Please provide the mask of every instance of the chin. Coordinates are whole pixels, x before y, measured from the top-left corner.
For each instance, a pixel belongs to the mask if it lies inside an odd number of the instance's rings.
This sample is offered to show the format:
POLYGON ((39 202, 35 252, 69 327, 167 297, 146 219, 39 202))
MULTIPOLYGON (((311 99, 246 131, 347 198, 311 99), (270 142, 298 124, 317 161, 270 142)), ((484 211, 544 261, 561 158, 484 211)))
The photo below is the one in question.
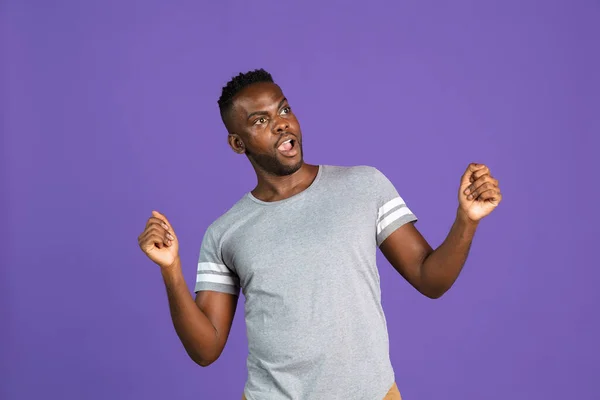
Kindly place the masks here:
POLYGON ((302 167, 303 163, 303 161, 301 157, 299 161, 295 161, 288 164, 281 163, 277 169, 278 170, 274 173, 277 175, 281 176, 285 176, 290 175, 296 172, 302 167))
POLYGON ((303 166, 303 157, 301 151, 298 156, 291 159, 280 157, 276 154, 264 155, 266 154, 255 154, 247 153, 247 155, 254 167, 259 169, 269 174, 280 176, 288 176, 298 171, 303 166))

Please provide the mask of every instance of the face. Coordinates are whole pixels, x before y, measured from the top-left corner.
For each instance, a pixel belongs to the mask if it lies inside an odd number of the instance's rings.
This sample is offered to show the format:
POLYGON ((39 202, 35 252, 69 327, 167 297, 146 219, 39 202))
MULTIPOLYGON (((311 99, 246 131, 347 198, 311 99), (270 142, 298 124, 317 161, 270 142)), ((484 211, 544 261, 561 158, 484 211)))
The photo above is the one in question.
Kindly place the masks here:
POLYGON ((297 171, 303 164, 302 143, 302 137, 299 124, 287 100, 278 85, 271 83, 256 83, 244 89, 233 99, 233 106, 227 119, 227 124, 229 132, 229 144, 236 153, 246 154, 253 166, 257 169, 272 175, 282 176, 289 175, 297 171))

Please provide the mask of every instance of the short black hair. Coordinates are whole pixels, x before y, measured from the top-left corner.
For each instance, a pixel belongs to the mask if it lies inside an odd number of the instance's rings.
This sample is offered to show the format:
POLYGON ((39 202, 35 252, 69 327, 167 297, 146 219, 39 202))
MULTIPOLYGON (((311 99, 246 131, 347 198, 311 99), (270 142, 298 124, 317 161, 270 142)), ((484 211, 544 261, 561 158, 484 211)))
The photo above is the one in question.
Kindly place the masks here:
POLYGON ((270 73, 261 68, 239 74, 231 79, 222 89, 222 93, 218 101, 219 108, 222 119, 225 121, 225 115, 230 109, 235 95, 245 88, 255 83, 265 82, 274 83, 274 81, 270 73))

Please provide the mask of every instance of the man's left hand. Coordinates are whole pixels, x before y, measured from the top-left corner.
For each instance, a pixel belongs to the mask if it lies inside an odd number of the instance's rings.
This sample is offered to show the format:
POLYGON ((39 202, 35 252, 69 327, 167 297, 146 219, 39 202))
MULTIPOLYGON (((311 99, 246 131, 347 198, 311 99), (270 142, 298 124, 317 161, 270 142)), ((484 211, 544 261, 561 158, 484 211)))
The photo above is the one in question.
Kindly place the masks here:
POLYGON ((489 169, 486 165, 482 164, 471 163, 463 175, 461 181, 459 192, 459 211, 463 213, 469 220, 476 222, 488 215, 498 206, 502 199, 502 196, 498 184, 498 180, 492 177, 489 169))

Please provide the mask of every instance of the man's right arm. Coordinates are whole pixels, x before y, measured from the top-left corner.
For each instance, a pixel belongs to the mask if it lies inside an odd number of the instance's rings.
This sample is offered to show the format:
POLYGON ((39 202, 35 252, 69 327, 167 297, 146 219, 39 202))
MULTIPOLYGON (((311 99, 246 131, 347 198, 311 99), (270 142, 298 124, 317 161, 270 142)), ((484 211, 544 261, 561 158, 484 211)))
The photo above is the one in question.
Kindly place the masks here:
POLYGON ((198 292, 195 301, 190 293, 183 276, 180 260, 178 256, 170 267, 161 267, 161 271, 166 288, 171 316, 174 327, 186 351, 193 361, 200 365, 205 367, 216 361, 222 352, 227 341, 237 306, 238 296, 226 293, 205 290, 198 292))

